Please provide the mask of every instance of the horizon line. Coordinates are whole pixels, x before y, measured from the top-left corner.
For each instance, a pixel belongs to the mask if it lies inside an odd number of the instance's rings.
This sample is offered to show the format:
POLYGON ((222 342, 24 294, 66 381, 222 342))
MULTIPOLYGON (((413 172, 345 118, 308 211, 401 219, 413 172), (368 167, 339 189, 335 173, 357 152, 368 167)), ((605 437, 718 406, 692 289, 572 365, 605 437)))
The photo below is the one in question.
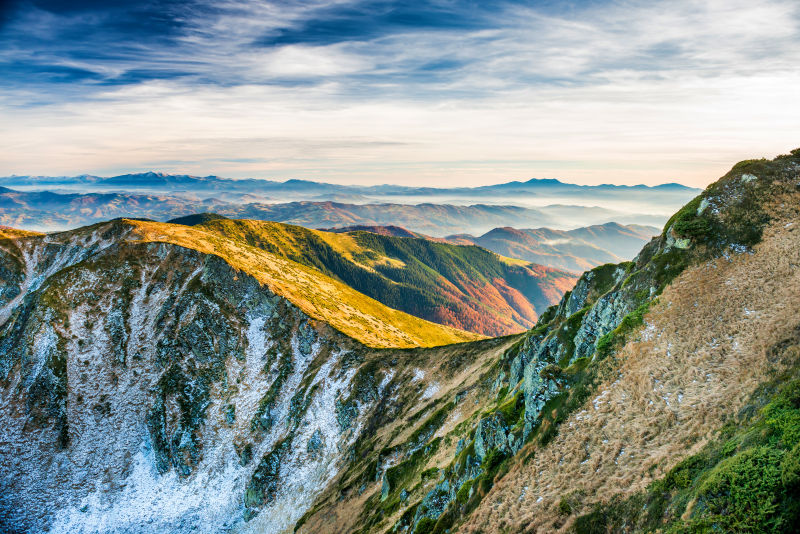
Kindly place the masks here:
POLYGON ((691 186, 677 181, 672 181, 649 185, 642 183, 632 184, 624 184, 609 182, 597 184, 585 184, 567 181, 557 178, 544 178, 512 179, 505 181, 468 186, 452 186, 448 187, 409 185, 387 182, 366 185, 354 183, 339 183, 313 180, 302 178, 289 178, 282 180, 260 177, 244 177, 240 178, 220 176, 216 174, 200 175, 185 173, 166 173, 162 171, 151 171, 130 172, 106 175, 85 173, 69 175, 25 174, 15 174, 0 176, 0 180, 13 178, 60 179, 68 180, 84 177, 90 177, 104 179, 117 178, 123 176, 157 175, 167 177, 173 177, 177 176, 202 179, 213 178, 226 181, 261 181, 276 184, 286 184, 290 182, 302 182, 315 184, 357 188, 370 188, 386 186, 404 187, 410 189, 428 189, 445 191, 455 189, 474 189, 518 183, 523 184, 534 182, 555 182, 559 184, 590 188, 605 187, 638 188, 638 187, 651 189, 666 186, 678 186, 693 190, 703 190, 703 188, 691 186))

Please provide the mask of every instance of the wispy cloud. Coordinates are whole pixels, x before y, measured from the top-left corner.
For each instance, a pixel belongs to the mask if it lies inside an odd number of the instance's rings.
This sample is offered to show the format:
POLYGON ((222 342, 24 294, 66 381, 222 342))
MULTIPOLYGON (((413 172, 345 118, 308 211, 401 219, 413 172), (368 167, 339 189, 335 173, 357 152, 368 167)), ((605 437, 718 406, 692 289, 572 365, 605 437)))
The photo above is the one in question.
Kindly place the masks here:
POLYGON ((74 173, 145 169, 277 178, 300 177, 352 182, 475 183, 550 175, 590 183, 680 181, 700 185, 719 175, 736 158, 780 152, 799 144, 800 8, 795 1, 591 2, 563 9, 559 4, 485 3, 441 1, 426 4, 370 1, 163 3, 157 8, 120 4, 100 10, 89 0, 58 10, 47 2, 26 3, 1 16, 0 86, 0 173, 74 173))

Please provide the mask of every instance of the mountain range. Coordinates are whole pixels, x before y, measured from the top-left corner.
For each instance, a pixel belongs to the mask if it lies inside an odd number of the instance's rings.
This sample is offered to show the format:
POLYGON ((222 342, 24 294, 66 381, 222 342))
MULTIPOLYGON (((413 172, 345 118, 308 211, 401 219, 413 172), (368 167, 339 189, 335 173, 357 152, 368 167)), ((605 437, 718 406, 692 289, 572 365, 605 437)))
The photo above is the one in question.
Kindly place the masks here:
POLYGON ((365 231, 387 236, 421 238, 440 242, 464 245, 476 245, 510 258, 515 258, 557 269, 579 272, 607 263, 616 263, 633 258, 643 245, 660 232, 655 226, 623 225, 611 222, 604 224, 564 231, 547 228, 519 229, 508 227, 496 228, 479 237, 468 234, 458 234, 437 238, 396 226, 381 226, 359 225, 328 229, 326 231, 339 232, 365 231))
POLYGON ((594 185, 580 185, 565 183, 555 179, 535 179, 474 187, 456 187, 442 188, 393 185, 388 184, 368 186, 334 184, 297 179, 292 179, 282 182, 263 179, 231 179, 214 176, 173 175, 156 172, 146 172, 106 177, 88 175, 51 177, 47 176, 15 176, 0 177, 0 184, 9 187, 34 187, 41 188, 64 187, 80 187, 142 189, 165 191, 187 190, 198 191, 238 191, 262 193, 287 194, 348 194, 420 196, 459 195, 480 196, 500 192, 517 194, 522 192, 546 194, 587 192, 593 194, 608 194, 621 191, 628 193, 653 193, 668 194, 695 192, 699 190, 676 183, 667 183, 654 186, 638 185, 631 186, 610 184, 594 185))
MULTIPOLYGON (((401 238, 371 232, 359 231, 332 233, 279 223, 248 220, 232 220, 216 216, 191 216, 172 220, 178 224, 191 225, 193 231, 202 231, 248 247, 253 247, 317 270, 390 307, 433 322, 484 335, 505 335, 522 331, 535 324, 539 314, 558 301, 577 279, 573 274, 535 264, 503 257, 477 246, 458 246, 422 238, 401 238)), ((180 228, 161 225, 165 232, 181 232, 180 228)))
POLYGON ((612 222, 605 224, 579 228, 566 231, 547 228, 529 229, 517 229, 509 227, 496 228, 478 237, 466 234, 452 235, 445 238, 448 242, 459 244, 475 244, 503 255, 556 268, 579 272, 607 263, 617 263, 634 257, 646 242, 659 233, 658 229, 652 226, 632 225, 622 225, 612 222))
POLYGON ((559 229, 568 229, 614 221, 625 224, 662 225, 670 213, 700 191, 676 184, 665 184, 653 187, 608 185, 584 186, 564 183, 552 179, 515 182, 470 188, 424 188, 392 185, 370 186, 340 185, 298 180, 279 182, 252 179, 234 180, 210 176, 168 175, 150 172, 104 178, 94 176, 60 177, 15 176, 0 178, 0 223, 46 231, 63 230, 120 216, 133 216, 164 220, 194 213, 211 211, 238 218, 250 218, 298 224, 313 228, 358 225, 395 225, 438 237, 456 233, 483 233, 501 226, 528 227, 547 226, 559 229))
POLYGON ((439 237, 454 233, 485 232, 495 227, 513 225, 550 226, 574 228, 586 223, 603 223, 613 220, 625 223, 660 224, 667 218, 659 215, 630 213, 595 207, 551 205, 534 208, 511 205, 476 204, 472 205, 437 204, 346 204, 328 201, 308 201, 270 204, 262 203, 237 204, 216 199, 194 200, 182 197, 159 194, 111 193, 57 193, 46 191, 19 191, 0 187, 0 224, 42 231, 64 230, 119 217, 133 217, 166 220, 201 212, 213 212, 230 217, 275 221, 315 228, 327 228, 357 225, 374 226, 396 225, 418 232, 439 237))
MULTIPOLYGON (((531 330, 493 339, 427 321, 386 305, 394 288, 425 287, 471 305, 484 304, 487 317, 512 303, 469 293, 478 287, 502 289, 520 266, 553 281, 567 274, 540 270, 475 247, 369 231, 323 232, 281 224, 197 216, 168 223, 122 219, 49 235, 3 228, 0 248, 0 526, 8 532, 256 532, 277 533, 682 532, 796 532, 800 520, 800 149, 775 159, 743 161, 676 212, 631 261, 600 265, 584 272, 558 302, 539 314, 531 330), (347 269, 375 270, 374 298, 350 285, 347 269)), ((602 239, 596 228, 574 238, 602 239)))

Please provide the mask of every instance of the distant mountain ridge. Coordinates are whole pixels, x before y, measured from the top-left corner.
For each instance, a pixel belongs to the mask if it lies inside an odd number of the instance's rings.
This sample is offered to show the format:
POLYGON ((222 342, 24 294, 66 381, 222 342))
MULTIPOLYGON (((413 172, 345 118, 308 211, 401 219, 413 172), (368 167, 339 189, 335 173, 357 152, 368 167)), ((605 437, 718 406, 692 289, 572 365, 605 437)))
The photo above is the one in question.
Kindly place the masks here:
POLYGON ((653 226, 625 225, 611 222, 564 231, 549 228, 519 229, 508 227, 496 228, 478 237, 466 234, 451 235, 444 238, 449 242, 460 244, 476 244, 499 254, 570 271, 581 272, 605 263, 618 263, 624 260, 632 259, 650 238, 659 233, 659 229, 653 226))
POLYGON ((507 226, 518 228, 550 227, 564 229, 605 223, 611 221, 661 226, 672 212, 700 191, 674 183, 654 186, 592 185, 569 184, 555 179, 535 179, 474 187, 420 187, 388 184, 367 186, 334 184, 297 179, 282 182, 257 179, 241 179, 148 172, 105 177, 86 175, 71 177, 15 176, 0 178, 0 223, 39 230, 63 230, 116 217, 142 217, 165 220, 201 212, 215 212, 229 217, 268 220, 304 225, 311 228, 353 226, 397 226, 436 237, 459 233, 482 234, 493 228, 507 226))
POLYGON ((612 222, 565 231, 548 228, 520 229, 509 227, 497 227, 478 237, 468 234, 454 234, 440 239, 395 226, 352 226, 325 230, 340 233, 356 231, 365 231, 388 236, 422 238, 462 245, 477 245, 504 256, 563 270, 581 272, 606 263, 618 263, 632 258, 659 230, 656 226, 626 225, 612 222))
POLYGON ((637 222, 661 224, 664 218, 657 215, 631 214, 595 207, 552 205, 535 208, 511 205, 480 204, 464 205, 426 203, 412 204, 388 203, 354 204, 326 201, 302 201, 278 203, 264 203, 260 202, 241 204, 210 198, 195 200, 175 195, 120 192, 90 193, 57 193, 49 191, 28 191, 0 190, 0 223, 12 227, 43 231, 64 230, 119 217, 148 218, 158 220, 168 220, 197 213, 212 212, 228 217, 275 221, 315 228, 327 228, 358 225, 367 226, 399 226, 414 232, 439 237, 455 233, 482 233, 496 227, 505 226, 529 227, 550 226, 574 227, 586 220, 599 223, 614 220, 624 223, 637 222))
POLYGON ((668 183, 651 186, 642 184, 632 185, 603 184, 597 185, 580 185, 563 182, 557 179, 548 178, 544 179, 534 178, 527 181, 516 181, 472 187, 421 187, 386 184, 367 186, 334 184, 300 179, 292 179, 281 181, 251 178, 237 179, 224 178, 212 175, 206 176, 198 176, 183 174, 171 174, 151 171, 105 177, 90 175, 66 176, 37 176, 17 175, 0 177, 0 184, 13 186, 58 185, 134 186, 138 187, 157 186, 204 186, 210 189, 216 189, 304 191, 310 190, 396 194, 464 193, 469 192, 484 193, 488 190, 521 188, 526 189, 549 188, 589 190, 593 191, 612 190, 675 190, 700 192, 700 190, 676 183, 668 183))

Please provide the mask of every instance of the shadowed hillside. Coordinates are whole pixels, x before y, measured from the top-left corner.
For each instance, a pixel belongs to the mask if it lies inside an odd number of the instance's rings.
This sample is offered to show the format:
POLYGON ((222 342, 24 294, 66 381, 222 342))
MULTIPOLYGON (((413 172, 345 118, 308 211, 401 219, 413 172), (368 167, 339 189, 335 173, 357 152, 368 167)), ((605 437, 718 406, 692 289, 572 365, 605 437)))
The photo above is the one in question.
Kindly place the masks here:
POLYGON ((502 335, 519 332, 533 325, 539 313, 555 302, 574 284, 575 278, 571 274, 526 262, 509 260, 476 246, 459 246, 422 239, 409 239, 366 232, 330 233, 277 223, 240 220, 210 220, 192 228, 218 234, 232 241, 247 244, 314 268, 391 307, 434 322, 486 335, 502 335))
POLYGON ((603 224, 566 231, 547 228, 529 229, 517 229, 509 227, 496 228, 479 237, 463 234, 448 236, 447 241, 459 244, 475 244, 506 256, 517 258, 556 268, 579 272, 607 263, 615 263, 633 258, 647 241, 658 232, 657 228, 637 225, 622 225, 612 222, 603 224))

